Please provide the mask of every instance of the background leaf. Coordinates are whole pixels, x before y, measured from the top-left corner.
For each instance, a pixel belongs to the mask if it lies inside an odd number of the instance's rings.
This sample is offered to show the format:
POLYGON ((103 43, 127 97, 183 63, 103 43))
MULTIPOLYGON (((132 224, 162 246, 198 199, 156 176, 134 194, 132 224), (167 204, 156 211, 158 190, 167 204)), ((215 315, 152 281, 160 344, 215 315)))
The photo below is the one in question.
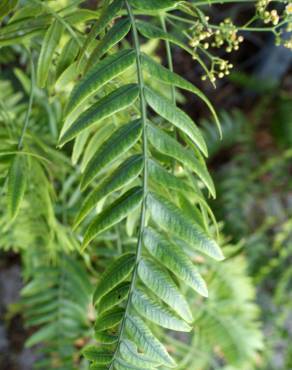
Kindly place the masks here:
POLYGON ((22 200, 23 200, 27 183, 27 164, 25 156, 17 153, 13 159, 10 166, 8 177, 8 207, 11 219, 13 219, 17 216, 22 200))

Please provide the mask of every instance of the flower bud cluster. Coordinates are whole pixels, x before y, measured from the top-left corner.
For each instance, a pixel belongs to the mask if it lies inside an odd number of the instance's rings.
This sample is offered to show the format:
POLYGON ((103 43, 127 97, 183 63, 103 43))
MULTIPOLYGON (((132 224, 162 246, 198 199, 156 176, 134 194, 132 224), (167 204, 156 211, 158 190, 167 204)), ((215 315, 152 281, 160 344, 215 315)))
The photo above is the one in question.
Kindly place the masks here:
POLYGON ((292 4, 290 1, 286 6, 282 16, 281 15, 281 20, 285 25, 285 27, 281 27, 280 29, 275 30, 276 41, 276 45, 281 45, 291 50, 292 50, 292 4))
MULTIPOLYGON (((285 15, 289 20, 288 24, 287 22, 286 31, 288 33, 292 33, 292 4, 291 2, 287 4, 285 10, 285 15)), ((292 50, 292 35, 289 39, 285 40, 283 40, 285 41, 281 44, 285 47, 291 50, 292 50)))
POLYGON ((194 27, 192 27, 192 37, 189 43, 192 48, 196 48, 200 45, 204 47, 205 49, 208 48, 207 43, 209 47, 209 43, 207 41, 213 34, 212 30, 198 20, 197 22, 196 20, 194 27))
POLYGON ((268 10, 268 7, 271 1, 272 0, 258 0, 256 4, 256 8, 258 16, 262 19, 265 24, 267 24, 271 23, 275 26, 278 25, 280 18, 280 17, 276 9, 268 10))
POLYGON ((284 41, 282 44, 282 45, 288 49, 292 50, 292 37, 288 38, 290 39, 284 41))
POLYGON ((238 50, 245 38, 239 33, 240 29, 242 32, 251 30, 256 27, 258 31, 265 30, 265 27, 258 26, 258 20, 262 20, 263 23, 268 25, 267 29, 275 35, 277 45, 281 45, 292 50, 292 0, 281 0, 281 9, 284 9, 279 14, 276 8, 272 8, 273 0, 256 0, 256 15, 249 20, 245 25, 239 27, 235 25, 231 19, 227 18, 215 25, 209 22, 209 17, 201 13, 197 14, 193 23, 188 33, 190 47, 194 49, 194 60, 199 52, 203 54, 209 61, 203 66, 207 73, 201 77, 203 81, 208 79, 214 84, 217 78, 221 79, 225 76, 230 74, 230 71, 233 66, 229 61, 215 56, 209 49, 223 49, 228 53, 238 50), (287 33, 291 35, 287 37, 287 33))
POLYGON ((292 2, 291 2, 287 4, 285 8, 285 14, 288 16, 292 16, 292 2))
POLYGON ((234 50, 238 50, 239 48, 239 44, 243 42, 244 40, 243 36, 239 35, 238 36, 238 31, 237 27, 233 24, 230 18, 226 18, 224 21, 219 24, 219 28, 216 31, 214 36, 214 40, 210 46, 219 48, 226 44, 225 50, 229 53, 233 51, 234 50))
POLYGON ((243 36, 239 36, 236 26, 232 23, 231 19, 228 18, 221 22, 216 30, 209 27, 199 21, 198 20, 192 29, 192 37, 189 43, 192 48, 196 48, 199 46, 207 50, 210 46, 216 48, 220 48, 226 45, 225 50, 228 52, 239 49, 239 44, 244 41, 243 36))
POLYGON ((214 58, 212 61, 211 69, 208 75, 207 74, 202 76, 201 78, 204 82, 208 77, 212 83, 216 83, 215 82, 218 77, 220 79, 230 74, 230 71, 233 67, 233 65, 226 60, 219 58, 214 58))

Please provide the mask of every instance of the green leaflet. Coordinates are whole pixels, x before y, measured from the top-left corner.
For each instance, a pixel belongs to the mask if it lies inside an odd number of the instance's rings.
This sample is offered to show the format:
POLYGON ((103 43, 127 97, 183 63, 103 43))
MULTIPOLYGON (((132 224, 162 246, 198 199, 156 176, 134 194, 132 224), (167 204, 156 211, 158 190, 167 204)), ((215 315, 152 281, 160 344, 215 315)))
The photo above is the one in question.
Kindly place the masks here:
MULTIPOLYGON (((52 289, 48 289, 45 291, 39 291, 37 296, 34 296, 33 299, 30 299, 30 296, 34 294, 29 293, 28 296, 26 293, 24 296, 25 298, 29 297, 28 301, 29 299, 30 304, 36 305, 41 304, 50 300, 54 294, 54 288, 50 288, 52 289)), ((25 304, 25 300, 24 298, 24 302, 25 304)), ((49 276, 51 276, 50 274, 49 276)), ((43 285, 43 282, 42 283, 43 285)))
POLYGON ((140 261, 138 268, 138 273, 140 278, 145 285, 149 289, 166 303, 182 318, 190 324, 193 320, 192 314, 188 305, 188 304, 176 285, 167 271, 159 266, 156 262, 144 259, 140 261))
POLYGON ((154 0, 146 0, 148 1, 142 0, 129 0, 129 3, 133 6, 139 9, 144 10, 158 10, 174 8, 179 2, 178 0, 158 0, 160 1, 154 0))
POLYGON ((169 355, 164 347, 152 333, 150 330, 139 317, 132 315, 127 317, 126 322, 126 330, 128 334, 138 346, 138 347, 142 349, 145 354, 154 360, 168 367, 175 367, 176 365, 173 359, 169 355))
POLYGON ((124 162, 107 178, 99 184, 95 190, 91 193, 89 195, 84 202, 80 211, 75 221, 74 226, 75 228, 86 216, 96 205, 99 201, 108 195, 118 190, 132 182, 141 172, 143 167, 143 157, 140 155, 134 155, 129 158, 124 162))
POLYGON ((191 261, 181 248, 180 248, 174 243, 172 243, 157 232, 153 228, 148 228, 144 230, 143 237, 143 241, 145 246, 151 255, 170 270, 170 271, 200 294, 206 297, 208 296, 208 292, 207 287, 205 282, 191 261))
POLYGON ((147 71, 150 76, 153 77, 162 82, 185 90, 191 92, 196 95, 202 100, 203 100, 208 107, 213 116, 214 119, 220 134, 222 136, 221 128, 219 120, 216 112, 213 106, 207 97, 198 88, 188 81, 179 75, 171 71, 145 54, 142 54, 141 60, 143 66, 147 71))
MULTIPOLYGON (((184 194, 179 194, 178 197, 178 201, 177 205, 190 220, 192 222, 199 225, 203 230, 209 230, 208 225, 208 219, 205 224, 204 220, 204 217, 206 217, 206 212, 201 203, 199 203, 201 210, 196 206, 195 206, 190 202, 189 202, 187 198, 182 195, 184 194)), ((195 199, 199 202, 200 198, 195 199)))
MULTIPOLYGON (((102 126, 96 130, 96 132, 92 135, 88 129, 90 138, 87 145, 84 147, 84 151, 83 156, 81 163, 81 173, 83 173, 87 165, 90 160, 94 155, 99 147, 105 142, 116 129, 117 128, 115 124, 114 123, 114 119, 110 118, 106 120, 105 119, 103 126, 102 126)), ((76 141, 77 139, 80 136, 77 136, 76 141)))
POLYGON ((136 289, 132 295, 132 303, 134 307, 139 314, 143 316, 147 319, 165 328, 178 331, 188 332, 192 330, 192 328, 182 320, 177 317, 172 311, 163 305, 146 294, 140 289, 136 289))
MULTIPOLYGON (((77 66, 76 65, 76 61, 71 64, 60 74, 56 80, 55 85, 55 90, 59 92, 62 91, 67 88, 67 86, 73 82, 78 76, 77 66)), ((62 129, 64 129, 65 125, 64 125, 62 129)))
POLYGON ((116 287, 128 277, 134 267, 136 256, 128 253, 121 256, 116 260, 110 264, 110 265, 105 271, 102 275, 94 293, 93 300, 94 305, 98 304, 102 298, 116 287))
POLYGON ((42 11, 42 7, 39 5, 35 5, 29 4, 31 5, 25 5, 21 7, 18 7, 18 8, 10 18, 8 24, 10 25, 14 23, 15 23, 15 21, 24 19, 28 17, 28 16, 32 16, 35 18, 36 18, 41 15, 42 11))
POLYGON ((122 8, 124 4, 124 0, 115 0, 109 5, 104 7, 100 16, 91 30, 87 37, 83 47, 80 53, 79 60, 79 64, 81 60, 88 47, 91 43, 106 27, 112 20, 112 19, 116 17, 118 13, 122 8))
POLYGON ((78 135, 74 143, 72 154, 72 164, 75 165, 76 165, 83 152, 85 145, 90 135, 90 133, 89 131, 85 131, 78 135))
POLYGON ((87 71, 91 66, 95 65, 104 54, 120 41, 123 40, 130 30, 131 24, 128 18, 123 18, 114 25, 106 34, 100 41, 96 47, 91 54, 86 66, 87 71))
POLYGON ((93 363, 89 366, 89 370, 106 370, 109 368, 104 366, 106 365, 101 365, 93 363))
POLYGON ((148 173, 151 180, 162 186, 178 191, 183 191, 188 192, 193 191, 193 189, 181 179, 179 179, 171 173, 161 166, 158 163, 151 159, 149 159, 147 163, 148 167, 148 173))
POLYGON ((54 20, 50 27, 48 29, 43 40, 37 67, 37 85, 42 88, 45 87, 54 54, 54 52, 59 43, 64 27, 58 20, 54 20))
POLYGON ((125 218, 128 214, 134 210, 141 204, 143 196, 143 191, 140 187, 136 187, 131 189, 118 199, 110 205, 97 216, 89 226, 85 234, 83 243, 81 248, 84 249, 91 241, 91 240, 101 233, 105 231, 125 218))
POLYGON ((0 45, 1 47, 14 45, 17 44, 22 43, 26 41, 30 41, 33 38, 42 34, 42 29, 37 29, 35 30, 29 31, 24 34, 19 34, 19 33, 9 37, 3 37, 5 38, 0 37, 0 45))
MULTIPOLYGON (((37 14, 37 13, 33 15, 37 17, 37 19, 31 20, 28 26, 27 22, 27 18, 28 14, 27 14, 23 16, 17 17, 19 11, 14 14, 14 15, 5 26, 3 25, 0 30, 0 38, 2 41, 5 37, 9 38, 9 36, 13 36, 17 34, 17 32, 21 27, 21 30, 25 32, 23 33, 29 32, 35 29, 39 29, 46 26, 49 26, 53 17, 45 15, 47 16, 37 14)), ((28 10, 30 14, 33 14, 33 12, 30 6, 28 10)))
POLYGON ((38 7, 34 5, 32 10, 31 7, 27 7, 27 13, 21 17, 19 13, 20 13, 22 9, 19 9, 5 26, 1 27, 0 32, 0 42, 1 46, 8 44, 14 43, 14 40, 21 40, 21 42, 28 38, 32 37, 35 34, 43 33, 49 26, 53 18, 49 15, 39 15, 37 9, 38 7), (30 22, 27 21, 27 17, 32 15, 36 18, 30 20, 30 22), (22 30, 20 35, 19 30, 22 30), (16 17, 18 13, 19 17, 16 17))
POLYGON ((59 57, 58 60, 56 68, 56 75, 59 76, 73 63, 78 53, 79 49, 78 43, 77 43, 76 39, 72 38, 71 37, 63 48, 59 57))
POLYGON ((99 314, 109 309, 123 301, 128 295, 130 286, 130 282, 123 282, 117 286, 112 290, 104 296, 101 299, 98 305, 98 310, 99 314))
POLYGON ((98 343, 102 344, 111 345, 117 343, 118 339, 118 338, 116 335, 110 334, 106 331, 100 331, 94 333, 94 337, 98 343))
MULTIPOLYGON (((47 315, 52 313, 52 311, 56 310, 60 307, 58 307, 58 302, 54 301, 55 302, 50 302, 50 301, 44 306, 40 305, 36 305, 35 307, 30 308, 30 315, 34 316, 47 315)), ((54 299, 54 295, 52 293, 51 300, 54 299)), ((71 313, 72 315, 72 312, 71 313)), ((53 314, 54 316, 54 313, 53 314)), ((46 317, 47 319, 47 316, 46 317)))
POLYGON ((100 18, 101 12, 99 9, 95 10, 91 10, 82 8, 77 8, 75 11, 71 12, 66 16, 64 17, 65 21, 71 25, 77 25, 88 22, 89 21, 96 20, 100 18))
POLYGON ((212 239, 197 225, 191 222, 187 216, 176 206, 163 197, 153 193, 147 194, 147 203, 153 220, 161 227, 168 232, 170 232, 186 242, 190 244, 201 252, 219 261, 225 259, 220 248, 216 242, 212 239))
POLYGON ((102 144, 93 157, 89 162, 86 167, 81 181, 81 189, 84 190, 89 184, 98 174, 99 172, 129 150, 139 139, 142 133, 142 124, 140 120, 136 120, 124 125, 118 129, 102 144))
POLYGON ((57 329, 57 323, 50 323, 43 326, 32 335, 31 335, 25 343, 25 347, 29 348, 44 341, 48 341, 50 339, 54 337, 57 329))
POLYGON ((18 2, 18 0, 2 0, 1 4, 0 5, 0 20, 6 15, 13 10, 16 6, 18 2))
POLYGON ((145 87, 144 91, 147 102, 154 111, 159 115, 174 125, 186 134, 198 147, 206 157, 208 153, 207 147, 202 134, 198 128, 189 116, 177 107, 166 98, 157 93, 152 89, 148 87, 145 87))
POLYGON ((177 37, 166 32, 160 28, 151 24, 151 23, 139 20, 138 22, 137 20, 137 27, 140 33, 145 37, 151 40, 155 39, 159 39, 163 40, 168 41, 174 44, 191 53, 192 55, 192 52, 189 47, 184 44, 184 42, 177 37))
POLYGON ((66 109, 66 115, 68 115, 73 111, 83 102, 99 90, 103 86, 108 82, 117 77, 133 64, 135 60, 135 54, 134 50, 130 49, 126 49, 109 56, 100 62, 86 74, 74 88, 70 96, 66 109))
POLYGON ((121 87, 117 89, 100 100, 89 108, 77 118, 77 120, 71 124, 60 139, 59 146, 61 146, 74 138, 80 133, 87 128, 93 125, 98 123, 104 119, 130 106, 138 98, 139 92, 139 87, 135 84, 129 84, 121 87))
POLYGON ((212 180, 205 165, 200 161, 196 157, 191 151, 184 147, 176 140, 170 136, 160 129, 152 125, 148 125, 147 128, 148 137, 152 145, 160 152, 177 160, 190 169, 196 173, 206 186, 214 198, 216 194, 214 184, 212 180))
POLYGON ((14 157, 11 163, 8 175, 8 208, 10 216, 13 220, 17 216, 20 206, 24 196, 27 182, 26 177, 27 173, 26 172, 26 159, 24 155, 19 154, 14 157))
MULTIPOLYGON (((114 364, 114 368, 117 370, 143 370, 139 367, 137 367, 128 363, 125 361, 119 358, 115 360, 114 364)), ((147 368, 147 370, 153 370, 148 368, 147 368)))
MULTIPOLYGON (((216 230, 217 238, 219 235, 219 231, 217 222, 212 210, 199 189, 197 189, 195 193, 193 192, 195 202, 197 203, 205 217, 209 216, 212 221, 214 226, 216 230)), ((186 214, 187 212, 191 218, 196 218, 196 220, 202 220, 197 223, 199 223, 203 221, 203 219, 202 214, 200 217, 198 208, 194 206, 191 202, 187 201, 186 203, 186 197, 182 195, 184 194, 179 194, 178 200, 179 202, 180 208, 182 208, 186 214)), ((202 227, 205 228, 206 226, 203 222, 202 227)))
POLYGON ((119 324, 123 317, 125 312, 124 309, 117 307, 114 308, 105 312, 98 316, 94 326, 95 331, 97 332, 102 331, 113 328, 119 324))
POLYGON ((121 342, 120 347, 120 352, 121 356, 125 361, 134 366, 141 367, 144 369, 146 368, 159 366, 159 362, 158 364, 156 360, 155 362, 151 357, 141 353, 139 353, 137 347, 132 341, 126 339, 121 342))
POLYGON ((88 345, 88 346, 84 348, 82 352, 85 357, 90 361, 94 361, 97 364, 105 364, 110 363, 111 359, 112 359, 113 353, 107 350, 97 348, 96 346, 92 345, 88 345))

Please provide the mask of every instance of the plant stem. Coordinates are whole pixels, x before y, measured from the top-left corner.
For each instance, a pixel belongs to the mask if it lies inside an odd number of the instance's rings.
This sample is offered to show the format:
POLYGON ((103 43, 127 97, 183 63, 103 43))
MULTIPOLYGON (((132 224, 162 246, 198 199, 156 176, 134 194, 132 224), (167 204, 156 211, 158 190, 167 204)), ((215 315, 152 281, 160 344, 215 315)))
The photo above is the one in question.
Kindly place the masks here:
POLYGON ((189 19, 180 17, 181 16, 177 16, 173 14, 167 14, 167 17, 178 21, 192 25, 195 25, 195 22, 189 19))
MULTIPOLYGON (((287 20, 283 20, 283 21, 274 26, 268 27, 253 27, 249 25, 258 19, 254 17, 248 21, 245 25, 241 26, 236 26, 239 31, 254 32, 274 32, 280 27, 284 25, 289 22, 287 20)), ((183 18, 179 16, 171 14, 167 14, 167 18, 175 20, 195 26, 196 22, 186 18, 183 18)), ((211 24, 209 24, 208 27, 214 29, 220 29, 220 26, 211 24)), ((224 2, 220 1, 217 1, 219 2, 211 2, 214 3, 218 3, 220 4, 224 2)), ((235 0, 231 0, 233 1, 226 1, 229 2, 235 2, 235 0)), ((206 5, 208 5, 207 2, 206 5)), ((199 4, 194 4, 197 5, 199 4)))
POLYGON ((132 296, 137 277, 138 265, 140 261, 142 253, 142 246, 143 232, 146 222, 146 204, 148 188, 148 181, 147 158, 148 154, 147 131, 147 108, 144 93, 144 82, 141 61, 141 55, 139 39, 134 16, 132 9, 127 0, 125 2, 125 3, 129 17, 131 22, 134 46, 136 53, 136 59, 137 75, 139 88, 140 104, 141 116, 143 131, 142 135, 143 147, 143 159, 144 163, 143 176, 143 197, 141 209, 141 215, 139 225, 139 232, 137 241, 136 256, 136 260, 131 282, 129 293, 125 309, 125 313, 120 327, 118 341, 109 370, 113 370, 114 366, 114 362, 119 350, 120 344, 122 340, 128 315, 130 309, 132 296))
MULTIPOLYGON (((168 66, 170 71, 173 72, 174 68, 173 69, 173 64, 171 48, 170 43, 167 39, 165 42, 165 43, 167 59, 168 66)), ((172 101, 175 105, 176 103, 175 87, 172 84, 171 86, 171 93, 172 101)), ((164 16, 161 16, 160 19, 163 30, 167 33, 167 29, 164 16)))
MULTIPOLYGON (((270 27, 259 27, 241 26, 236 26, 239 31, 256 32, 273 32, 275 33, 278 28, 281 27, 287 23, 289 22, 287 20, 283 20, 283 21, 274 26, 270 27)), ((209 25, 210 28, 215 29, 220 29, 220 26, 214 25, 209 25)))
POLYGON ((21 150, 23 145, 24 136, 28 126, 29 122, 30 115, 31 113, 34 96, 35 80, 35 70, 32 56, 30 52, 28 52, 29 57, 30 61, 31 71, 31 87, 29 99, 28 108, 26 112, 24 123, 20 137, 18 143, 18 150, 21 150))
POLYGON ((146 206, 146 198, 148 190, 148 174, 147 163, 148 155, 147 130, 147 113, 146 102, 144 94, 144 81, 141 63, 141 55, 139 39, 134 16, 130 5, 127 0, 125 2, 131 22, 132 26, 132 30, 135 50, 136 50, 136 57, 137 73, 139 89, 140 101, 141 116, 143 131, 142 135, 143 147, 143 159, 144 163, 143 178, 143 198, 141 214, 139 231, 137 249, 137 263, 141 257, 142 245, 142 233, 145 226, 146 206))

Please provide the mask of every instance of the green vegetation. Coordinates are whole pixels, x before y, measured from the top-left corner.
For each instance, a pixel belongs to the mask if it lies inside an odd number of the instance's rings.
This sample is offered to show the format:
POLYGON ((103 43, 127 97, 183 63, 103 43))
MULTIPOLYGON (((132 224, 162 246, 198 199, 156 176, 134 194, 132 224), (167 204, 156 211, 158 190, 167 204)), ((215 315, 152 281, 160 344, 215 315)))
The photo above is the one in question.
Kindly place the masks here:
MULTIPOLYGON (((75 0, 34 0, 16 1, 4 0, 0 5, 0 66, 0 160, 1 172, 0 247, 3 253, 13 251, 21 256, 24 283, 18 308, 32 333, 25 344, 41 353, 35 369, 86 369, 135 370, 176 368, 184 370, 215 369, 269 369, 277 340, 291 336, 283 323, 289 318, 291 291, 291 223, 289 219, 288 176, 291 157, 291 102, 288 97, 271 90, 251 112, 255 126, 239 111, 217 114, 210 99, 196 86, 174 71, 173 50, 180 50, 200 68, 202 83, 214 85, 230 73, 234 65, 224 56, 238 50, 244 39, 244 32, 268 32, 275 36, 276 44, 291 49, 291 41, 285 32, 291 31, 292 19, 291 2, 245 1, 253 15, 238 26, 230 17, 213 23, 209 13, 212 4, 225 6, 231 1, 123 0, 107 0, 95 2, 75 0), (267 106, 274 101, 274 117, 282 122, 271 129, 279 152, 262 155, 257 149, 256 133, 267 106), (185 96, 191 95, 208 110, 208 118, 197 123, 184 109, 185 96), (236 147, 240 148, 224 166, 215 167, 212 177, 207 167, 221 152, 236 147), (265 338, 267 324, 271 333, 265 338), (276 185, 282 194, 274 194, 276 185)), ((292 353, 287 345, 283 370, 291 369, 292 353)))

